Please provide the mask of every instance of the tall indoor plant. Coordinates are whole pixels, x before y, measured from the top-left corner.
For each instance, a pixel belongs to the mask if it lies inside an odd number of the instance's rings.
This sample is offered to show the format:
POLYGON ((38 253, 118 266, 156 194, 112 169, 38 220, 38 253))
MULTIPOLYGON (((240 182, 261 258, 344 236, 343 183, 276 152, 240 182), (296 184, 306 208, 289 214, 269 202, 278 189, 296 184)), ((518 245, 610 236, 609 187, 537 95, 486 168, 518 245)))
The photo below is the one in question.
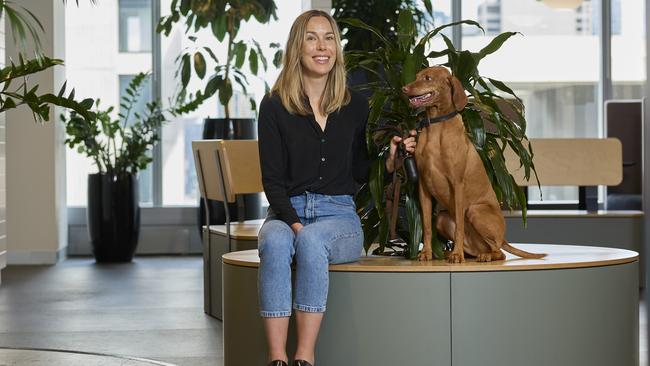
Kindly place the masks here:
POLYGON ((65 83, 57 94, 47 93, 38 93, 39 85, 31 85, 28 81, 29 76, 56 66, 64 65, 62 60, 50 58, 43 53, 39 34, 45 31, 43 26, 37 17, 28 9, 15 2, 6 0, 0 0, 0 17, 5 17, 7 23, 10 27, 13 42, 18 45, 21 51, 18 55, 18 60, 10 60, 8 65, 0 69, 0 113, 19 107, 24 105, 32 111, 35 121, 41 122, 50 120, 50 106, 54 105, 69 109, 90 119, 93 114, 90 110, 94 102, 91 98, 80 101, 75 100, 74 90, 67 93, 65 83), (31 56, 27 56, 26 50, 31 47, 31 56))
POLYGON ((97 262, 130 262, 137 247, 140 223, 140 215, 137 173, 145 168, 152 160, 148 153, 155 143, 160 140, 159 130, 167 119, 166 114, 176 115, 176 109, 163 110, 157 100, 146 104, 146 110, 141 114, 134 110, 150 75, 141 72, 132 79, 126 90, 126 94, 120 102, 121 112, 113 119, 114 107, 101 108, 99 100, 94 103, 95 110, 91 119, 72 111, 69 116, 61 115, 68 136, 66 144, 89 157, 94 163, 98 173, 88 175, 88 203, 87 207, 88 225, 94 254, 97 262))
MULTIPOLYGON (((256 119, 232 116, 229 104, 232 98, 234 88, 238 88, 244 97, 248 98, 252 111, 256 110, 256 101, 248 92, 250 78, 257 76, 261 67, 265 72, 269 64, 259 43, 252 38, 242 39, 240 31, 247 22, 253 19, 263 24, 277 18, 275 1, 271 0, 175 0, 171 2, 170 15, 162 18, 158 24, 157 31, 169 35, 176 23, 185 23, 185 36, 196 46, 185 48, 178 57, 182 92, 187 98, 185 105, 180 108, 181 113, 195 110, 206 100, 217 97, 224 108, 224 118, 205 118, 202 137, 206 139, 255 139, 257 135, 256 119), (217 58, 216 48, 201 44, 197 33, 207 28, 219 42, 220 49, 225 49, 226 58, 217 58), (207 81, 202 89, 195 91, 188 91, 188 85, 193 76, 207 81)), ((259 194, 243 194, 243 213, 235 204, 229 208, 232 215, 239 218, 253 219, 261 217, 261 198, 259 194)), ((211 224, 221 224, 226 220, 222 202, 210 202, 211 224)), ((274 42, 270 47, 278 49, 272 62, 278 67, 281 61, 280 45, 274 42)), ((200 200, 198 213, 199 229, 204 223, 203 202, 200 200)), ((265 81, 265 90, 269 88, 265 81)))
MULTIPOLYGON (((515 32, 506 32, 497 36, 486 46, 478 52, 456 49, 450 39, 441 32, 444 28, 464 24, 483 29, 477 22, 466 20, 437 27, 419 39, 411 10, 405 9, 400 12, 396 28, 398 37, 396 42, 386 39, 378 29, 354 18, 340 19, 341 23, 367 30, 381 43, 377 49, 351 51, 346 53, 348 68, 363 68, 371 79, 361 87, 371 91, 367 141, 371 155, 383 158, 387 152, 391 135, 370 132, 379 127, 405 135, 408 130, 415 128, 418 110, 413 112, 401 90, 402 86, 414 80, 416 73, 443 57, 448 58, 442 65, 449 67, 470 95, 470 101, 461 114, 469 137, 475 146, 483 162, 498 200, 506 207, 521 207, 526 218, 526 197, 506 168, 503 152, 508 145, 516 153, 527 177, 535 171, 532 159, 532 150, 525 134, 526 124, 523 105, 514 92, 502 81, 483 77, 479 74, 478 65, 483 58, 497 51, 515 32), (446 45, 446 49, 427 51, 429 40, 438 35, 442 37, 446 45), (514 99, 505 98, 501 94, 508 95, 514 99)), ((363 186, 357 196, 357 206, 362 208, 360 213, 364 230, 366 251, 372 243, 379 242, 378 252, 383 252, 388 244, 389 221, 385 213, 384 184, 385 167, 381 158, 371 168, 369 184, 363 186)), ((398 219, 398 231, 407 242, 403 255, 416 259, 422 237, 421 221, 418 194, 414 183, 407 182, 398 202, 405 207, 406 217, 398 219)), ((442 255, 442 243, 434 237, 433 250, 439 259, 442 255)))

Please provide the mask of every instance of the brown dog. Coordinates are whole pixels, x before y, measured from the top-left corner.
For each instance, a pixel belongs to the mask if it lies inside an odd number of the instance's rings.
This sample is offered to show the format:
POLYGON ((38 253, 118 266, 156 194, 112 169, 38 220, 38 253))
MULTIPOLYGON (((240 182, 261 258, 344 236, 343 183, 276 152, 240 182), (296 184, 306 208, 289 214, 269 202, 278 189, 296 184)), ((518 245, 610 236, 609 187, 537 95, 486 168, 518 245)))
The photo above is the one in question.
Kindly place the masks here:
POLYGON ((419 176, 419 196, 422 212, 424 248, 419 255, 419 260, 432 260, 432 201, 431 196, 435 197, 439 205, 449 212, 440 211, 435 225, 441 234, 455 243, 453 251, 447 256, 448 262, 457 263, 464 262, 464 253, 476 257, 477 261, 486 262, 506 259, 501 249, 524 258, 543 258, 545 254, 532 254, 510 246, 504 239, 505 223, 500 207, 480 157, 466 134, 461 115, 454 112, 463 110, 468 100, 462 85, 445 67, 430 67, 419 72, 413 82, 403 87, 403 92, 410 98, 411 108, 425 107, 427 119, 433 120, 437 117, 449 115, 440 122, 428 125, 419 135, 415 155, 419 176))

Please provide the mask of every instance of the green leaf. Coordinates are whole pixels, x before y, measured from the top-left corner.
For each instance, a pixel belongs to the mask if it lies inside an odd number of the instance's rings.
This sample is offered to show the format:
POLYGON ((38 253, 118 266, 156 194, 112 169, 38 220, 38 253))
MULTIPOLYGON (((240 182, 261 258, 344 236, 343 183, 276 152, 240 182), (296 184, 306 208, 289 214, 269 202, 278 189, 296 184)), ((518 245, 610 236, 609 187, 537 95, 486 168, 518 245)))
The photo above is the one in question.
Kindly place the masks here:
POLYGON ((233 93, 232 89, 232 85, 230 81, 231 80, 225 80, 224 84, 219 88, 219 98, 222 105, 224 106, 228 105, 233 93))
POLYGON ((189 82, 191 69, 190 68, 190 56, 189 54, 185 54, 182 58, 182 63, 181 80, 183 88, 186 88, 189 82))
POLYGON ((433 13, 433 8, 430 0, 425 0, 423 1, 428 14, 432 15, 433 13))
POLYGON ((233 47, 234 47, 233 51, 235 58, 235 67, 239 69, 243 66, 245 59, 245 55, 247 48, 246 44, 244 42, 240 41, 240 42, 235 43, 233 47))
POLYGON ((406 197, 406 206, 407 218, 409 227, 409 231, 411 234, 410 241, 408 244, 409 252, 409 256, 411 260, 417 257, 419 250, 419 246, 422 241, 422 221, 420 213, 419 201, 407 194, 406 197))
POLYGON ((492 40, 489 44, 479 51, 480 59, 499 50, 503 43, 513 36, 521 33, 517 32, 505 32, 500 34, 494 38, 492 40))
POLYGON ((194 67, 198 77, 202 80, 205 76, 206 72, 206 62, 204 57, 201 53, 197 51, 194 55, 194 67))
POLYGON ((406 54, 403 66, 402 77, 402 85, 405 85, 415 80, 416 72, 416 67, 418 67, 418 72, 421 65, 416 65, 416 58, 411 54, 406 54))
MULTIPOLYGON (((422 38, 418 43, 418 45, 426 45, 429 41, 432 38, 438 34, 446 28, 460 25, 465 24, 474 26, 479 28, 484 34, 485 32, 482 27, 478 22, 471 20, 463 20, 455 22, 449 23, 436 28, 428 33, 424 36, 422 38)), ((454 48, 450 48, 451 50, 455 50, 454 48)))
POLYGON ((210 58, 216 63, 218 64, 219 62, 213 51, 208 47, 203 47, 205 51, 209 54, 210 58))
POLYGON ((227 32, 227 16, 223 15, 219 16, 211 22, 211 28, 212 32, 218 40, 219 42, 223 41, 227 32))
POLYGON ((283 52, 282 50, 279 50, 274 54, 273 63, 276 68, 280 68, 282 64, 283 52))
POLYGON ((412 12, 407 8, 400 11, 398 18, 397 28, 398 38, 400 45, 402 49, 408 51, 410 46, 414 41, 414 37, 416 33, 415 25, 412 12))
POLYGON ((496 88, 513 96, 521 103, 522 102, 520 98, 514 93, 514 91, 501 81, 494 79, 488 78, 491 84, 495 86, 496 88))
POLYGON ((255 75, 257 75, 258 71, 258 57, 257 53, 255 49, 251 49, 249 53, 249 65, 251 72, 255 75))

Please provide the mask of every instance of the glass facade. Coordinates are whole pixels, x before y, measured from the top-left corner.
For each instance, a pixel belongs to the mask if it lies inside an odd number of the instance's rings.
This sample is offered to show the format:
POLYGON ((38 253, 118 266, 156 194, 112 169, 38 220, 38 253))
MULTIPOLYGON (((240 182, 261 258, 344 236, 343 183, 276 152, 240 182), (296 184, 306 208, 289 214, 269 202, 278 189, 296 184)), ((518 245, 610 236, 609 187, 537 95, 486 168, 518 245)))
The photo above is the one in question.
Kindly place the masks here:
MULTIPOLYGON (((497 34, 507 31, 515 31, 523 33, 509 39, 498 52, 485 58, 479 66, 480 74, 506 82, 523 100, 528 124, 527 135, 532 138, 598 137, 602 135, 602 128, 599 122, 598 94, 599 72, 599 0, 587 1, 576 9, 566 10, 553 9, 536 0, 465 0, 462 4, 462 17, 476 20, 485 27, 485 34, 476 29, 464 28, 462 42, 463 48, 476 51, 483 47, 497 34)), ((578 201, 578 187, 543 187, 541 198, 539 189, 531 187, 529 203, 553 203, 578 201)))
MULTIPOLYGON (((120 100, 128 83, 135 74, 152 70, 152 58, 150 52, 121 52, 119 45, 120 41, 121 24, 124 19, 123 5, 127 3, 133 6, 136 2, 123 0, 118 2, 109 1, 97 2, 94 6, 89 2, 79 2, 79 6, 66 6, 65 36, 66 40, 66 78, 69 85, 74 85, 75 93, 78 98, 88 97, 101 100, 101 108, 115 107, 113 118, 118 118, 120 100)), ((97 171, 91 160, 69 148, 66 153, 66 162, 67 200, 68 206, 85 206, 87 198, 87 175, 97 171)), ((152 178, 151 166, 139 175, 141 205, 151 205, 153 201, 152 178)), ((151 85, 147 85, 142 93, 140 108, 144 108, 144 103, 151 100, 151 85)), ((143 14, 143 4, 148 3, 149 25, 146 29, 150 29, 151 1, 144 1, 135 7, 143 14)), ((140 42, 141 49, 151 50, 152 39, 150 30, 148 36, 142 38, 148 42, 147 46, 140 42)))
MULTIPOLYGON (((485 34, 472 27, 462 27, 462 49, 477 50, 502 31, 518 31, 523 34, 511 38, 498 52, 481 61, 480 70, 483 75, 502 80, 514 88, 526 105, 529 137, 601 137, 603 132, 599 108, 598 85, 600 81, 600 0, 586 0, 579 8, 568 10, 554 10, 535 0, 462 0, 460 19, 475 19, 485 27, 485 34)), ((142 71, 152 71, 152 0, 120 0, 116 2, 100 2, 95 5, 80 2, 79 6, 66 6, 66 71, 70 86, 74 84, 78 96, 101 98, 103 105, 119 105, 120 92, 130 76, 142 71)), ((223 109, 214 97, 202 105, 197 111, 174 120, 163 128, 161 162, 161 204, 165 206, 194 206, 199 201, 190 141, 201 138, 203 119, 209 117, 223 117, 223 109)), ((638 99, 644 96, 645 70, 645 2, 641 0, 612 0, 611 19, 612 37, 611 42, 612 94, 614 99, 638 99)), ((175 75, 177 68, 175 59, 184 48, 193 46, 179 26, 167 37, 161 36, 161 78, 159 87, 164 104, 174 94, 180 83, 175 75)), ((271 42, 278 42, 284 46, 291 22, 302 10, 302 5, 291 2, 277 2, 279 21, 262 26, 251 21, 241 39, 255 38, 264 47, 271 42)), ((93 170, 92 163, 75 152, 68 151, 68 205, 85 206, 86 175, 93 170)), ((544 202, 577 202, 577 187, 544 187, 544 202)), ((279 71, 269 62, 270 69, 259 78, 249 77, 250 85, 249 92, 259 103, 264 93, 264 82, 272 85, 279 71)), ((433 26, 438 26, 452 21, 451 1, 433 1, 434 13, 433 26)), ((231 107, 234 117, 255 117, 246 100, 236 90, 231 107)), ((219 59, 225 58, 225 50, 210 33, 197 34, 197 44, 211 46, 219 59)), ((142 191, 143 203, 153 204, 153 176, 151 168, 141 174, 141 183, 148 191, 142 191)), ((206 80, 192 79, 189 90, 197 90, 203 87, 206 80)), ((439 36, 428 45, 432 49, 442 49, 444 44, 439 36)), ((171 0, 158 0, 164 16, 168 12, 171 0)), ((537 190, 531 189, 531 204, 540 199, 537 190)), ((444 33, 451 38, 451 28, 444 33)), ((434 62, 444 63, 444 57, 434 62)), ((208 76, 213 65, 208 64, 208 76)))
MULTIPOLYGON (((193 157, 191 149, 191 141, 202 138, 203 118, 224 118, 224 111, 216 96, 205 102, 195 111, 177 118, 163 128, 162 141, 162 203, 167 206, 184 205, 197 205, 199 196, 193 157)), ((247 33, 239 36, 241 40, 255 39, 266 52, 269 68, 265 74, 260 66, 257 78, 251 74, 247 76, 250 83, 248 92, 259 104, 265 93, 265 81, 271 87, 280 72, 271 63, 275 50, 268 48, 268 43, 277 42, 284 46, 292 21, 303 11, 300 2, 276 2, 278 21, 263 25, 253 21, 246 25, 247 33)), ((223 60, 226 56, 226 48, 217 41, 211 33, 198 33, 196 43, 189 41, 184 34, 185 25, 183 24, 173 29, 168 37, 163 36, 161 40, 161 88, 163 102, 169 101, 180 85, 180 78, 175 75, 177 67, 175 60, 183 49, 195 51, 195 44, 211 47, 218 59, 223 60)), ((248 99, 235 89, 230 105, 231 118, 255 118, 256 114, 250 107, 248 99)), ((214 65, 206 54, 208 64, 206 78, 202 80, 195 77, 190 81, 189 90, 193 92, 204 87, 214 65)), ((161 0, 161 8, 164 16, 169 10, 170 0, 161 0)))
POLYGON ((153 26, 152 23, 151 0, 119 0, 119 52, 151 52, 153 26))

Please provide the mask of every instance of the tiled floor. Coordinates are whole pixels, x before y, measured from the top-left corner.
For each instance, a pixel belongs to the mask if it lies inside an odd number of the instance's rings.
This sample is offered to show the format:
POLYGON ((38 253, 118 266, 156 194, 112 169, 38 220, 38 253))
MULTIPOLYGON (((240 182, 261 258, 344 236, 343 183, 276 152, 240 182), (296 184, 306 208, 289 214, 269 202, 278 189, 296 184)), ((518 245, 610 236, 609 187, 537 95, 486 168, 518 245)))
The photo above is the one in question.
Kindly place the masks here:
MULTIPOLYGON (((198 257, 139 257, 134 263, 114 265, 96 265, 92 259, 70 259, 53 267, 7 267, 2 273, 3 282, 0 288, 0 366, 19 365, 50 366, 78 366, 106 365, 141 366, 155 364, 139 358, 183 366, 223 366, 222 333, 221 322, 203 314, 202 285, 202 259, 198 257), (68 350, 104 354, 104 356, 55 352, 21 351, 1 347, 68 350), (127 356, 131 359, 120 359, 106 355, 127 356)), ((640 315, 640 366, 648 366, 647 319, 645 307, 642 303, 640 315)))

